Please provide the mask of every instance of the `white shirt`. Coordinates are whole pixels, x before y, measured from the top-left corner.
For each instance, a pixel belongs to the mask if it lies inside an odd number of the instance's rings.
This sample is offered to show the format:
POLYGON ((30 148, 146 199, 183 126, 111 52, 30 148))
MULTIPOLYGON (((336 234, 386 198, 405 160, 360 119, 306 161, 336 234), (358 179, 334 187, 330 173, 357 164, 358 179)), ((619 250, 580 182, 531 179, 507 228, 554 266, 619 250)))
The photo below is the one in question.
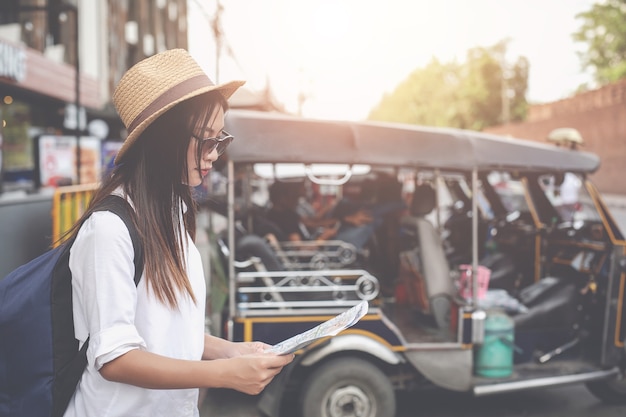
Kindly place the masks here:
POLYGON ((146 284, 145 272, 136 288, 134 281, 134 252, 129 232, 122 220, 110 211, 94 212, 82 226, 71 249, 69 266, 72 272, 73 312, 76 338, 83 343, 90 334, 87 356, 88 364, 64 417, 147 417, 198 416, 198 390, 153 390, 105 380, 98 371, 103 365, 133 349, 141 349, 173 358, 193 360, 201 360, 204 346, 205 283, 200 254, 191 239, 187 234, 186 262, 189 279, 197 300, 196 304, 186 295, 179 298, 178 310, 174 310, 158 301, 146 284))

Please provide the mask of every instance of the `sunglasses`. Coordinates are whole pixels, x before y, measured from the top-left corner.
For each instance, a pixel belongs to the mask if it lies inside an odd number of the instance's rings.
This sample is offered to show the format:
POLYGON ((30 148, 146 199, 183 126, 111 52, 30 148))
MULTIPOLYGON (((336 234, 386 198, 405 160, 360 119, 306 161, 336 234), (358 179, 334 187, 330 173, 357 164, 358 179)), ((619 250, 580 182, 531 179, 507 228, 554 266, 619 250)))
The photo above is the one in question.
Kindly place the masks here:
POLYGON ((217 149, 218 155, 222 155, 230 144, 235 138, 224 130, 220 135, 216 137, 202 138, 195 135, 191 135, 198 141, 198 156, 207 155, 211 153, 217 149))

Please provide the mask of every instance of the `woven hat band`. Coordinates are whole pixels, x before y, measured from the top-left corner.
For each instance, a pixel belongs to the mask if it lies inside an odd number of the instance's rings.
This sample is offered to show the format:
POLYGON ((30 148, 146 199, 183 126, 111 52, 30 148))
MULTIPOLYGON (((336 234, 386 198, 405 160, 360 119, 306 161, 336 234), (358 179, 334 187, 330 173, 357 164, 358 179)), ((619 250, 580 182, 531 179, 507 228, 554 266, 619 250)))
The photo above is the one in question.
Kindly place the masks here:
POLYGON ((127 127, 128 133, 132 133, 139 125, 154 113, 160 110, 181 98, 196 91, 201 88, 213 85, 209 78, 205 74, 201 74, 185 80, 169 89, 160 95, 141 111, 127 127))

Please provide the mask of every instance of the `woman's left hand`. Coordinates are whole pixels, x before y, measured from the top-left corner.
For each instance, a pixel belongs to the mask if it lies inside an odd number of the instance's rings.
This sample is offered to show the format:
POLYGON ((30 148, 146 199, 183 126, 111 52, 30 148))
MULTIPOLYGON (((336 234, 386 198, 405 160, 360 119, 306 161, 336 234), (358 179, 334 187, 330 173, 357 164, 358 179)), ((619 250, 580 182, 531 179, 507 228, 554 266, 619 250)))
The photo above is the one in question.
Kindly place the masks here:
POLYGON ((272 346, 262 342, 232 342, 222 338, 206 334, 205 337, 205 344, 202 358, 203 360, 224 359, 237 357, 247 355, 264 353, 265 350, 272 346))
POLYGON ((229 349, 228 356, 229 358, 235 357, 253 354, 263 353, 267 349, 272 346, 262 342, 231 342, 231 349, 229 349))

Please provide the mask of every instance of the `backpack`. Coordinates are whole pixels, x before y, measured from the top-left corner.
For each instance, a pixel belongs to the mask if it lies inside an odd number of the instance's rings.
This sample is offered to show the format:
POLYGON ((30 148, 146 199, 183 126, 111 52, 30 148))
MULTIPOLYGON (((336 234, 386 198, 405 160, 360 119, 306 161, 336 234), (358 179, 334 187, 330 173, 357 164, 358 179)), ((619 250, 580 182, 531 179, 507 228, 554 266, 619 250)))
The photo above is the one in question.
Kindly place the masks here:
MULTIPOLYGON (((64 414, 87 363, 86 354, 89 338, 79 351, 74 334, 71 277, 69 262, 70 249, 73 241, 67 241, 56 248, 50 250, 13 271, 0 281, 0 416, 59 417, 64 414)), ((129 231, 134 249, 135 281, 137 286, 143 272, 143 249, 139 235, 132 220, 133 210, 124 198, 110 194, 97 206, 96 211, 111 211, 122 219, 129 231)))

